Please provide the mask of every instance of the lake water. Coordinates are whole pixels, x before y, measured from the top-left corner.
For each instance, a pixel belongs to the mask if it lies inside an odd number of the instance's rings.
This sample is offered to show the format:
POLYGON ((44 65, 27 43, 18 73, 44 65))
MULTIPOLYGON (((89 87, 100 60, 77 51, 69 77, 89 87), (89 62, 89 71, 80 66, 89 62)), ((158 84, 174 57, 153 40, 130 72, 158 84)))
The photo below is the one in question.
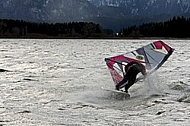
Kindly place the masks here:
POLYGON ((0 72, 0 125, 42 125, 46 126, 51 125, 76 126, 122 126, 131 125, 135 126, 139 125, 144 126, 159 126, 163 125, 172 126, 177 125, 182 126, 186 126, 190 124, 190 76, 189 72, 190 64, 190 59, 189 40, 162 40, 175 49, 173 54, 160 69, 143 82, 136 83, 130 90, 131 98, 121 98, 115 97, 109 92, 101 88, 115 89, 112 79, 105 63, 104 58, 124 53, 145 45, 156 40, 117 40, 91 39, 87 40, 79 39, 0 39, 0 69, 8 70, 8 72, 0 72))

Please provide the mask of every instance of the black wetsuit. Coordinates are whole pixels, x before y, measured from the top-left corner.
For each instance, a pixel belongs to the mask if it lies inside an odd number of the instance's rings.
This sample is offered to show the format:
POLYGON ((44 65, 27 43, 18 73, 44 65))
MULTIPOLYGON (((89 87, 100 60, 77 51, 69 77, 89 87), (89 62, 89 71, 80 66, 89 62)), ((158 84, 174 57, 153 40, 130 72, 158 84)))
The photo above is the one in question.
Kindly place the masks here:
POLYGON ((123 87, 125 86, 125 91, 128 92, 128 89, 135 83, 137 74, 140 72, 144 75, 146 74, 145 69, 143 65, 136 62, 132 62, 134 63, 130 63, 126 66, 127 68, 126 73, 122 81, 116 85, 116 89, 118 90, 123 87))

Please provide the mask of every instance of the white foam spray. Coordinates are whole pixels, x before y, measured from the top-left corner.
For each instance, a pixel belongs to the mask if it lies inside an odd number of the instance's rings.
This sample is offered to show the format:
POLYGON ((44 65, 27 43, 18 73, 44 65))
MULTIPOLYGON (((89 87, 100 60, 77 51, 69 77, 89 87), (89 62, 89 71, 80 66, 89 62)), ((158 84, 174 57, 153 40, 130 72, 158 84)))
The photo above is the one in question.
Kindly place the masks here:
POLYGON ((145 79, 143 88, 141 89, 142 91, 141 93, 146 95, 147 96, 161 95, 165 95, 164 94, 169 88, 167 84, 166 85, 166 81, 162 80, 157 74, 158 73, 155 73, 151 75, 145 79))

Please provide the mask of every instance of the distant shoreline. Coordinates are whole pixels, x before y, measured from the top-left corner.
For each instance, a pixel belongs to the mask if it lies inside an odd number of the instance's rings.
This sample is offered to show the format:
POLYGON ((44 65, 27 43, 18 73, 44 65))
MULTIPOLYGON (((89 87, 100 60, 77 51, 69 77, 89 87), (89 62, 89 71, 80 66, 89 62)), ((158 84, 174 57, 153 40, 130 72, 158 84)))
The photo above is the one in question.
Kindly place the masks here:
POLYGON ((1 38, 0 36, 0 39, 125 39, 123 40, 127 39, 125 40, 132 39, 130 40, 137 39, 142 40, 140 39, 149 40, 154 40, 152 39, 160 40, 164 40, 162 39, 169 40, 190 40, 190 38, 183 38, 167 37, 59 37, 55 36, 57 37, 51 36, 45 36, 47 37, 41 36, 27 36, 17 37, 13 36, 9 37, 2 36, 1 38))

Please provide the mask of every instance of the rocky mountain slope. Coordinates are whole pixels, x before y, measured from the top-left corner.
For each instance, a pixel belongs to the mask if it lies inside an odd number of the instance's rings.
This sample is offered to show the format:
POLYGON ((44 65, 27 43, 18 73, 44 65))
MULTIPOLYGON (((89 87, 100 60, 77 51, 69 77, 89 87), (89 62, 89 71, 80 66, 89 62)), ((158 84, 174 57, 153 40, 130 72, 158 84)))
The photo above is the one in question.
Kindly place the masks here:
POLYGON ((16 19, 37 22, 59 22, 82 21, 91 21, 99 24, 106 28, 117 30, 121 29, 122 27, 126 27, 132 25, 144 23, 152 21, 160 21, 167 20, 174 16, 182 15, 190 13, 190 0, 1 0, 0 5, 0 18, 12 19, 16 19))

